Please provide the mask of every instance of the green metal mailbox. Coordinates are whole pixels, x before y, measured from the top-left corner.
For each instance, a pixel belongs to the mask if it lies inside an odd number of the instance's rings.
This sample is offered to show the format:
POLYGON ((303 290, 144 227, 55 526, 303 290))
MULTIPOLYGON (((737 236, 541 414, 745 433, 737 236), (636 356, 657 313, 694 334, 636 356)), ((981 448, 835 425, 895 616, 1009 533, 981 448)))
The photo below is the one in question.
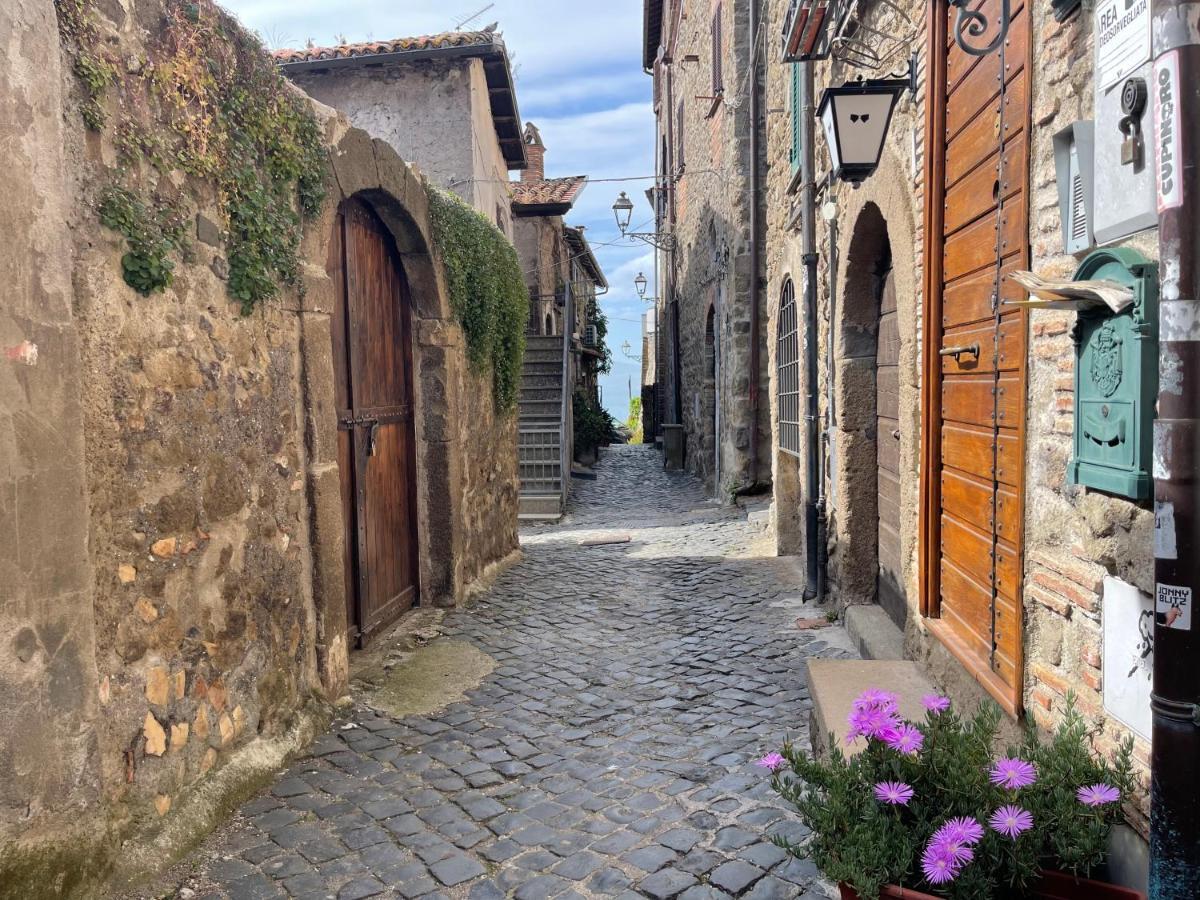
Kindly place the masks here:
POLYGON ((1075 391, 1074 453, 1068 471, 1068 482, 1143 501, 1152 496, 1152 430, 1158 386, 1158 294, 1157 265, 1128 247, 1096 250, 1085 258, 1075 273, 1075 280, 1103 279, 1132 287, 1135 302, 1117 315, 1104 308, 1088 308, 1079 312, 1073 333, 1076 354, 1075 391))

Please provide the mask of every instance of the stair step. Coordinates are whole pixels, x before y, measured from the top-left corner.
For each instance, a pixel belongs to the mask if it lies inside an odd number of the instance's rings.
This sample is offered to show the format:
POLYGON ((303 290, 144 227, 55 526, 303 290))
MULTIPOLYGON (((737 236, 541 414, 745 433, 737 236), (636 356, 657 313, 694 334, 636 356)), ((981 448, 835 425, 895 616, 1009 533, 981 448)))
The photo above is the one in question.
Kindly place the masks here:
POLYGON ((561 387, 528 387, 522 386, 520 390, 519 402, 552 402, 561 403, 562 394, 561 387))
POLYGON ((531 416, 549 419, 557 421, 561 415, 562 407, 561 400, 551 401, 528 401, 520 400, 518 406, 519 418, 523 420, 531 416))
POLYGON ((549 373, 523 372, 520 383, 522 389, 555 389, 561 392, 562 388, 562 377, 559 371, 549 373))
POLYGON ((526 521, 543 520, 557 520, 561 517, 562 509, 562 499, 561 492, 551 493, 526 493, 522 492, 519 496, 519 518, 526 521))
POLYGON ((524 356, 524 362, 534 362, 557 363, 561 364, 562 360, 562 354, 560 350, 552 349, 527 349, 524 356))

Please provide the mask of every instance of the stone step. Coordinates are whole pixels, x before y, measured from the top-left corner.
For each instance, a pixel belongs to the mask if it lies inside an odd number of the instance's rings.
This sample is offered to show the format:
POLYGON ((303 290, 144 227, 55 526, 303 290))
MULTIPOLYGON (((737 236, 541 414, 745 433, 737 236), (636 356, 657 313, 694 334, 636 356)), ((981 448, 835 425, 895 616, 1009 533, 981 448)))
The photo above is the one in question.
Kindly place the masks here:
POLYGON ((534 492, 527 493, 523 491, 519 496, 519 519, 523 521, 558 521, 562 514, 562 499, 561 492, 548 493, 534 492))
POLYGON ((904 656, 904 635, 883 608, 877 605, 849 605, 845 611, 845 626, 848 634, 861 655, 865 658, 875 660, 902 660, 904 656))
POLYGON ((535 388, 556 388, 561 394, 562 386, 561 371, 557 371, 543 373, 533 372, 526 372, 521 375, 521 389, 535 388))
POLYGON ((522 375, 556 375, 561 379, 563 367, 561 359, 549 360, 532 360, 526 359, 523 364, 522 375))
POLYGON ((549 401, 537 400, 519 400, 518 405, 518 416, 523 421, 529 417, 558 421, 562 412, 561 399, 549 401))
POLYGON ((921 699, 925 694, 936 693, 932 685, 915 662, 902 660, 853 660, 809 658, 807 662, 809 692, 812 700, 809 727, 813 755, 826 755, 832 738, 847 755, 852 755, 862 750, 866 742, 860 739, 849 745, 845 744, 848 717, 855 699, 868 688, 881 688, 898 695, 900 715, 917 722, 924 720, 925 712, 921 699))
POLYGON ((562 359, 562 354, 560 350, 549 348, 544 349, 532 348, 534 349, 527 348, 523 359, 525 363, 558 363, 561 367, 562 359))
POLYGON ((534 402, 553 402, 561 405, 562 393, 560 388, 528 388, 522 387, 519 394, 519 402, 527 403, 534 402))

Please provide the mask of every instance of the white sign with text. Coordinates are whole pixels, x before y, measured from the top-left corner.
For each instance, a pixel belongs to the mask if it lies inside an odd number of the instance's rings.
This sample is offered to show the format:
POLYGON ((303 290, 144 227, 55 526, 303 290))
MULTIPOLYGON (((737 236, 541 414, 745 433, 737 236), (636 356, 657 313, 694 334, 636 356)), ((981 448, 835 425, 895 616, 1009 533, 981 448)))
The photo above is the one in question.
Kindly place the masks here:
POLYGON ((1097 0, 1095 8, 1096 64, 1096 92, 1103 92, 1120 83, 1151 58, 1151 29, 1150 0, 1097 0))

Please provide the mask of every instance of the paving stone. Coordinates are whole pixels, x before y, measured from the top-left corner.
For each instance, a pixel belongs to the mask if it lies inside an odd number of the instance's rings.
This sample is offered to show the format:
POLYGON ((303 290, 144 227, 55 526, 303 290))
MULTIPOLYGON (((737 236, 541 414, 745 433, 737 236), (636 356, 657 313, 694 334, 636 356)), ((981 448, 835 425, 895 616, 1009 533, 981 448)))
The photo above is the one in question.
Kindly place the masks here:
POLYGON ((386 890, 385 885, 376 878, 369 877, 357 878, 347 883, 340 888, 337 895, 338 900, 363 900, 367 898, 380 895, 386 890))
POLYGON ((717 849, 729 851, 745 847, 759 840, 760 836, 735 827, 731 826, 718 830, 714 844, 717 849))
POLYGON ((603 865, 605 861, 603 857, 588 851, 580 851, 564 858, 552 868, 553 873, 569 879, 578 881, 586 878, 603 865))
POLYGON ((430 866, 430 871, 440 882, 448 887, 452 887, 483 875, 486 871, 485 867, 472 857, 461 855, 453 855, 439 861, 430 866))
POLYGON ((671 867, 667 867, 644 878, 638 885, 639 890, 656 900, 667 900, 676 896, 697 883, 697 879, 689 873, 671 867))
POLYGON ((789 854, 775 844, 762 842, 743 849, 737 854, 738 858, 762 869, 768 870, 788 859, 789 854))
POLYGON ((687 853, 702 837, 701 833, 693 829, 685 828, 675 828, 659 836, 658 842, 680 853, 687 853))
POLYGON ((795 896, 797 889, 795 885, 772 876, 768 876, 759 880, 743 897, 753 900, 788 900, 795 896))
POLYGON ((673 851, 663 846, 651 846, 629 852, 623 856, 622 860, 647 872, 654 872, 676 859, 678 855, 673 851))
POLYGON ((733 860, 723 864, 712 871, 709 876, 709 883, 732 894, 737 894, 741 892, 764 874, 762 870, 740 860, 733 860))
POLYGON ((595 873, 587 882, 587 887, 593 894, 610 895, 620 892, 629 886, 630 882, 629 876, 621 870, 613 867, 607 867, 595 873))
POLYGON ((536 877, 520 886, 514 893, 515 900, 547 900, 561 893, 569 887, 569 882, 552 874, 544 874, 536 877))

